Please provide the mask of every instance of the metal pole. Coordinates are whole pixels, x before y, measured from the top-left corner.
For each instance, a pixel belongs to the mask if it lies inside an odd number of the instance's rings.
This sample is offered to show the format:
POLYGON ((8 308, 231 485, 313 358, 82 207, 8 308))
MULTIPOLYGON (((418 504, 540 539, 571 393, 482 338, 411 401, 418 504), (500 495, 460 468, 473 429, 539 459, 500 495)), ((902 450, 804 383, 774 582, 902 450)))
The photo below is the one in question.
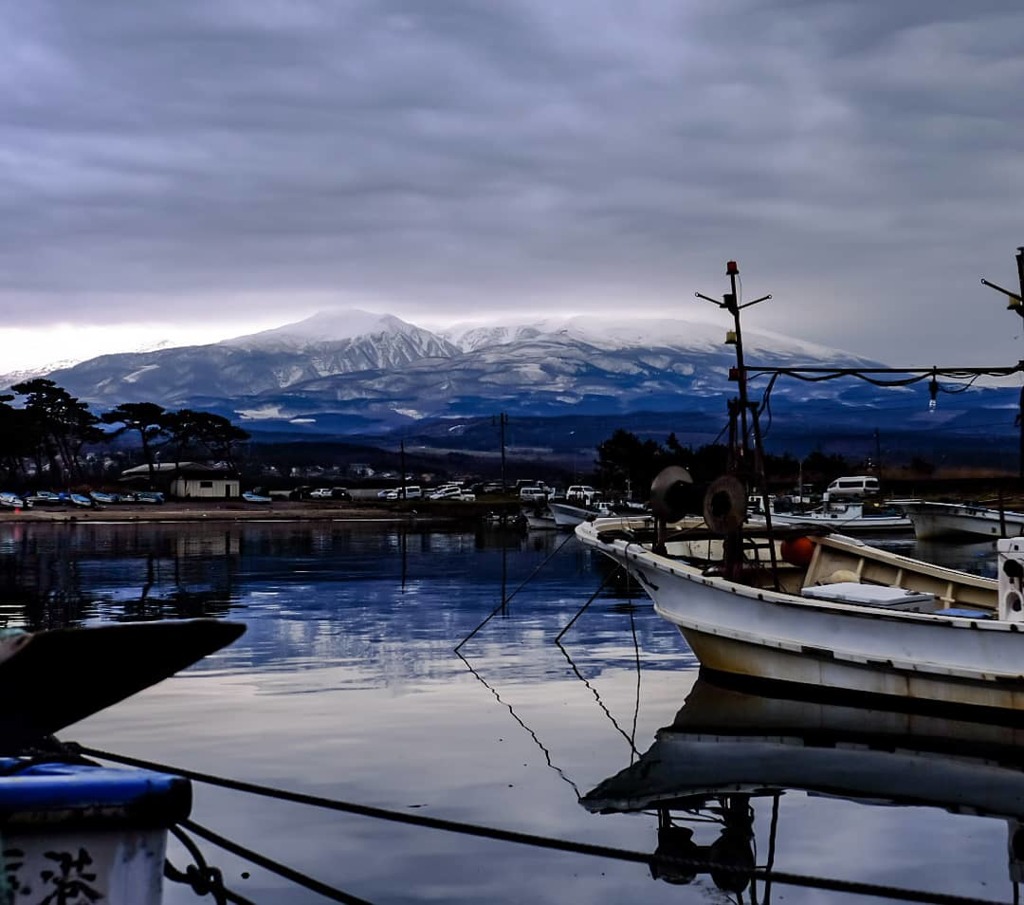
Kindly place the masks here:
MULTIPOLYGON (((1019 480, 1024 481, 1024 387, 1022 387, 1019 406, 1018 422, 1019 428, 1019 480)), ((1020 297, 1024 300, 1024 247, 1018 247, 1016 258, 1020 290, 1020 297)))
POLYGON ((506 489, 506 456, 505 429, 508 419, 507 413, 502 412, 499 419, 500 425, 501 466, 501 476, 502 492, 504 493, 506 489))
MULTIPOLYGON (((747 418, 748 414, 747 385, 742 340, 739 306, 736 288, 736 278, 738 274, 738 264, 734 261, 728 261, 727 266, 727 274, 730 280, 730 294, 724 298, 725 306, 733 316, 736 352, 738 389, 739 394, 742 436, 740 450, 740 454, 745 461, 747 454, 747 443, 748 429, 747 418)), ((744 470, 749 466, 744 461, 744 470)))
POLYGON ((399 494, 401 499, 406 499, 406 468, 405 459, 404 438, 400 442, 400 489, 399 494))

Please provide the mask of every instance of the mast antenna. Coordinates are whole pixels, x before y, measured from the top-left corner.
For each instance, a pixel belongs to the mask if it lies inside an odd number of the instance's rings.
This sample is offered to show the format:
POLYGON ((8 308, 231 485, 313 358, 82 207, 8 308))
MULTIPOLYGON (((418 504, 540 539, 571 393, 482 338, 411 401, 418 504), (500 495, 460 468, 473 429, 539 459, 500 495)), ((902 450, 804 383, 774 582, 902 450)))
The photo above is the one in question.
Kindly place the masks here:
MULTIPOLYGON (((736 261, 727 261, 726 273, 730 281, 730 291, 719 301, 696 291, 695 296, 732 313, 734 328, 726 334, 726 343, 735 346, 736 367, 730 370, 729 378, 737 382, 738 398, 729 400, 729 470, 742 484, 742 498, 744 508, 750 490, 749 483, 752 478, 760 490, 768 537, 772 537, 771 515, 757 407, 749 402, 746 367, 744 357, 740 313, 743 309, 773 298, 770 294, 741 304, 737 290, 738 265, 736 261), (749 445, 752 433, 753 448, 749 445)), ((728 509, 733 519, 723 519, 726 569, 730 573, 738 573, 743 561, 742 523, 746 516, 745 507, 743 513, 732 513, 732 505, 719 504, 713 499, 705 502, 705 510, 728 509)), ((769 543, 772 572, 777 587, 778 577, 774 543, 769 543)), ((724 499, 730 496, 724 487, 720 493, 724 499)), ((710 487, 709 497, 715 492, 710 487)))
POLYGON ((981 283, 1005 295, 1009 300, 1007 308, 1014 311, 1024 319, 1024 247, 1018 247, 1016 256, 1019 284, 1019 291, 1014 293, 984 278, 981 279, 981 283))

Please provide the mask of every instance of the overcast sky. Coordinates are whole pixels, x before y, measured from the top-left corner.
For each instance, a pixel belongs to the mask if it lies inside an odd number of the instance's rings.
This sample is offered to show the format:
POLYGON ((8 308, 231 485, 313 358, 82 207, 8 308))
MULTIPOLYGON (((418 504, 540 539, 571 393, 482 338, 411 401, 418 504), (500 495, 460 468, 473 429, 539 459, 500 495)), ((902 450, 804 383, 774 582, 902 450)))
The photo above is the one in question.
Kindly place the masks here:
POLYGON ((3 4, 0 109, 0 315, 8 370, 27 354, 53 361, 64 336, 88 346, 205 336, 212 340, 283 324, 334 306, 392 313, 425 326, 493 314, 643 312, 664 316, 722 316, 693 294, 726 291, 725 261, 738 259, 747 299, 771 293, 774 299, 748 311, 745 323, 844 348, 894 364, 1011 364, 1024 356, 1022 321, 981 278, 1018 290, 1015 250, 1024 241, 1024 6, 1019 0, 485 0, 335 0, 179 0, 151 3, 37 0, 3 4))

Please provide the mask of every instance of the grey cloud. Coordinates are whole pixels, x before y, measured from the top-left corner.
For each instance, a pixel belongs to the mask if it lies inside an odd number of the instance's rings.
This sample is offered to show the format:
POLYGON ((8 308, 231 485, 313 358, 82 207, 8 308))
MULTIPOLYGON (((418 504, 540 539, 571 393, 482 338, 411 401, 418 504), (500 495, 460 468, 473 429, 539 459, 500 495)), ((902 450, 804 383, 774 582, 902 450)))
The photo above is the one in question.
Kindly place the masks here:
POLYGON ((0 17, 5 92, 0 102, 0 312, 9 324, 75 316, 94 322, 123 320, 135 296, 164 297, 186 318, 217 310, 243 317, 253 299, 308 292, 371 296, 403 316, 538 304, 642 305, 683 312, 697 290, 712 291, 727 258, 740 258, 746 277, 777 297, 756 314, 763 326, 880 357, 897 358, 912 333, 948 354, 963 347, 964 337, 940 329, 974 305, 975 357, 1013 352, 999 301, 979 296, 978 275, 1008 282, 1020 230, 1019 102, 1024 76, 1018 50, 1024 15, 1014 4, 801 2, 542 2, 191 2, 170 4, 44 3, 10 7, 0 17))

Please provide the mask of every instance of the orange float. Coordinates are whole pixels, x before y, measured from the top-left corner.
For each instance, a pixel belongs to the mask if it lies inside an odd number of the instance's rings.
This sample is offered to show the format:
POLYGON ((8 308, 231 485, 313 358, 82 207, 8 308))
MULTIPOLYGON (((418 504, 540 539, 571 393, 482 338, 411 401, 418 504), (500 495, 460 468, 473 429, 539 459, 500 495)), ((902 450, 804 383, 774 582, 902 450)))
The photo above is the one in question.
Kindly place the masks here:
POLYGON ((782 542, 780 551, 783 559, 794 566, 806 567, 810 564, 815 547, 814 543, 805 535, 791 539, 787 539, 782 542))

